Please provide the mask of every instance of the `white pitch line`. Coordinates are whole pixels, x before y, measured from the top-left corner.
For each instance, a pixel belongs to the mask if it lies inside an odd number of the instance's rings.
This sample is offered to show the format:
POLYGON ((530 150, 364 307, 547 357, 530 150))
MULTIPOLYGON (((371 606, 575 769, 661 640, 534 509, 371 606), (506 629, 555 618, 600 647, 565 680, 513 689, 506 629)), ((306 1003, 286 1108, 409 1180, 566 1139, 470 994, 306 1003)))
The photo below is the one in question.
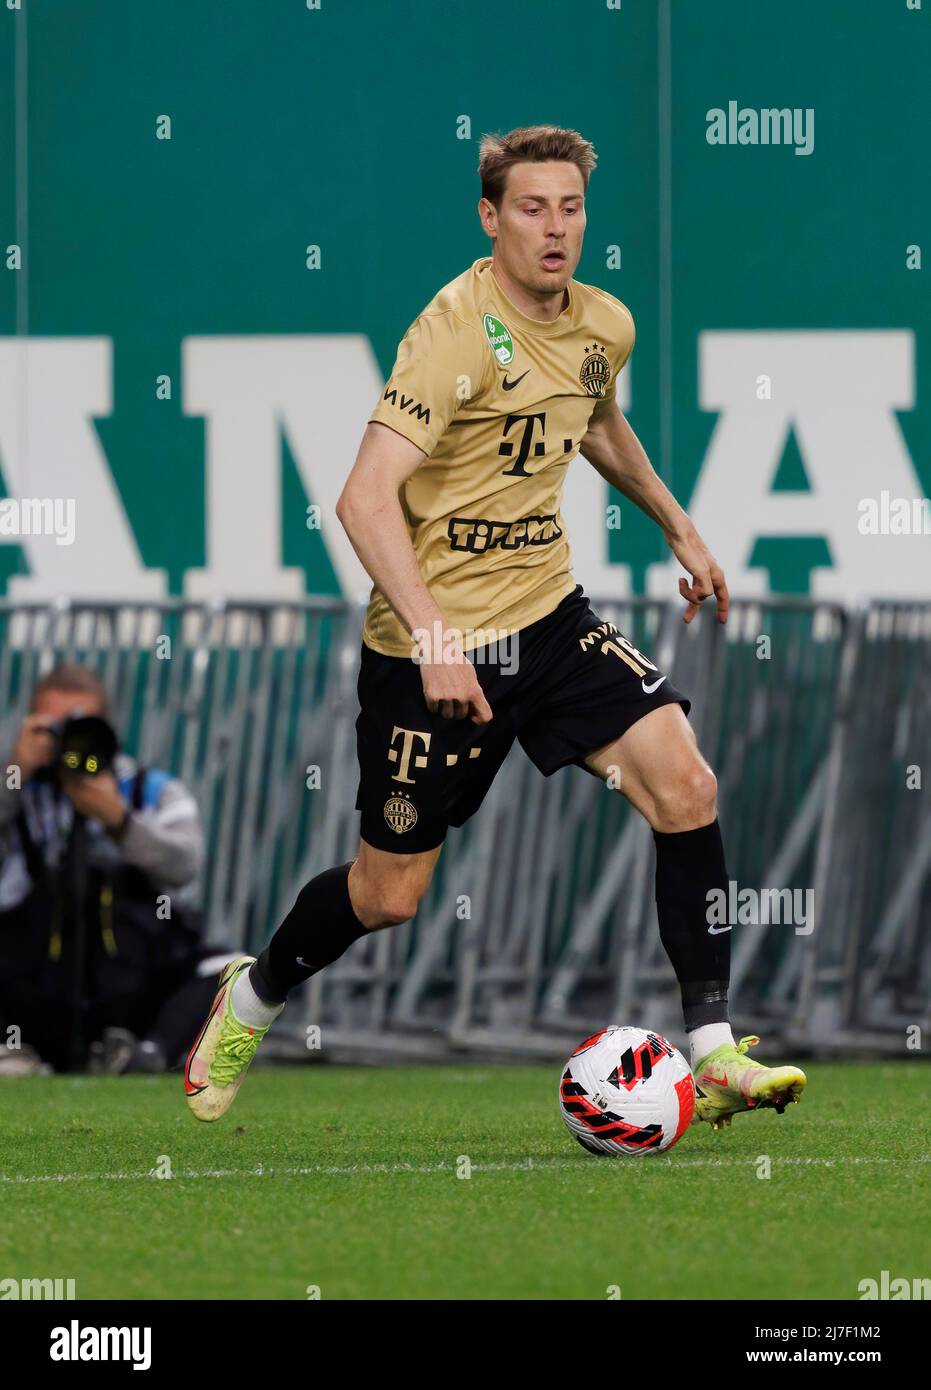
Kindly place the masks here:
MULTIPOLYGON (((0 1183, 17 1184, 82 1182, 161 1181, 183 1179, 223 1179, 256 1177, 402 1175, 430 1175, 440 1173, 456 1173, 458 1165, 447 1162, 431 1165, 398 1164, 333 1166, 321 1165, 282 1168, 262 1166, 250 1169, 177 1170, 170 1178, 162 1177, 154 1170, 133 1172, 49 1174, 45 1175, 0 1174, 0 1183)), ((752 1158, 727 1157, 700 1159, 679 1159, 657 1156, 624 1165, 624 1172, 654 1170, 658 1167, 667 1170, 725 1167, 755 1167, 761 1157, 769 1157, 774 1166, 829 1167, 848 1165, 874 1165, 905 1166, 931 1162, 931 1155, 921 1155, 904 1159, 875 1156, 843 1156, 839 1158, 801 1157, 770 1157, 762 1154, 752 1158)), ((591 1159, 562 1159, 553 1157, 514 1163, 472 1163, 470 1171, 479 1173, 544 1171, 550 1169, 591 1170, 591 1159)))

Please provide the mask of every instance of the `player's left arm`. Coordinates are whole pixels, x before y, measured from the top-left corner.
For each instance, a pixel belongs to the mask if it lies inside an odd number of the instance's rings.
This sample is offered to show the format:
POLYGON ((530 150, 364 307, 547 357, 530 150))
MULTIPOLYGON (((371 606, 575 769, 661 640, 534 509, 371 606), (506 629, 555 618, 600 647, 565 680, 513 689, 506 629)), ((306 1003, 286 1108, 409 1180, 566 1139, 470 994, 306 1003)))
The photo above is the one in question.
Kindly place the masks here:
POLYGON ((684 577, 679 579, 679 592, 689 605, 683 615, 686 624, 692 621, 702 600, 714 594, 720 623, 727 621, 729 597, 723 572, 688 516, 655 472, 640 442, 617 405, 613 404, 590 421, 587 432, 580 444, 580 454, 614 487, 633 502, 659 526, 669 547, 691 578, 691 584, 684 577))

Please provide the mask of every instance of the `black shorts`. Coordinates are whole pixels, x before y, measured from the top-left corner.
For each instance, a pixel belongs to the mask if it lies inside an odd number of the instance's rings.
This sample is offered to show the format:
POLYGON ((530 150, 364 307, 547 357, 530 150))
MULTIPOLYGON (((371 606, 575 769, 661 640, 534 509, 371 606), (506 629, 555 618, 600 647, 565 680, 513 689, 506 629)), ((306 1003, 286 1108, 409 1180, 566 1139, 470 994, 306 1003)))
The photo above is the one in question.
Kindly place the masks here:
POLYGON ((550 614, 514 634, 514 647, 483 648, 468 653, 494 716, 489 724, 477 725, 467 718, 449 719, 426 708, 419 665, 409 658, 383 655, 363 644, 358 685, 360 711, 356 723, 360 780, 355 808, 361 811, 361 837, 375 848, 398 853, 422 852, 442 844, 449 826, 460 826, 477 811, 515 739, 546 777, 569 763, 584 767, 585 755, 613 741, 650 710, 677 702, 688 715, 690 703, 615 627, 595 614, 579 584, 550 614))

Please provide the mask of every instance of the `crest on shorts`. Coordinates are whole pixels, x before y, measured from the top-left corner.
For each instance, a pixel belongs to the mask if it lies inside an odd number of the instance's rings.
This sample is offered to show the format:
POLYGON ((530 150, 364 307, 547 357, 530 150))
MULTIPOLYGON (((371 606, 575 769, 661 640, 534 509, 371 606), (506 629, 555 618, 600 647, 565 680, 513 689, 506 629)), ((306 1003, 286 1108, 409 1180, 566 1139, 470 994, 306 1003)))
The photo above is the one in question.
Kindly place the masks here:
POLYGON ((604 353, 605 347, 596 343, 590 347, 586 346, 585 355, 579 375, 580 382, 591 397, 603 397, 610 378, 610 365, 604 353))
POLYGON ((418 813, 415 806, 405 796, 391 796, 386 802, 384 808, 384 817, 389 827, 399 835, 413 828, 418 819, 418 813))

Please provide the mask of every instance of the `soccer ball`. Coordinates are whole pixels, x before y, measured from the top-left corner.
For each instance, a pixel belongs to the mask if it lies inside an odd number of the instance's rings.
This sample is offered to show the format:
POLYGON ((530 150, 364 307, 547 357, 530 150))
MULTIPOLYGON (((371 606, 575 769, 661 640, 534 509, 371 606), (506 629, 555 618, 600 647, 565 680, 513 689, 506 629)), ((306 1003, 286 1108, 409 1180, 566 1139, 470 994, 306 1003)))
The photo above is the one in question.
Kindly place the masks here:
POLYGON ((567 1127, 583 1147, 595 1154, 643 1156, 663 1152, 676 1143, 692 1121, 695 1099, 693 1076, 684 1056, 660 1034, 634 1027, 610 1026, 588 1038, 572 1053, 562 1071, 559 1096, 560 1109, 567 1127))

